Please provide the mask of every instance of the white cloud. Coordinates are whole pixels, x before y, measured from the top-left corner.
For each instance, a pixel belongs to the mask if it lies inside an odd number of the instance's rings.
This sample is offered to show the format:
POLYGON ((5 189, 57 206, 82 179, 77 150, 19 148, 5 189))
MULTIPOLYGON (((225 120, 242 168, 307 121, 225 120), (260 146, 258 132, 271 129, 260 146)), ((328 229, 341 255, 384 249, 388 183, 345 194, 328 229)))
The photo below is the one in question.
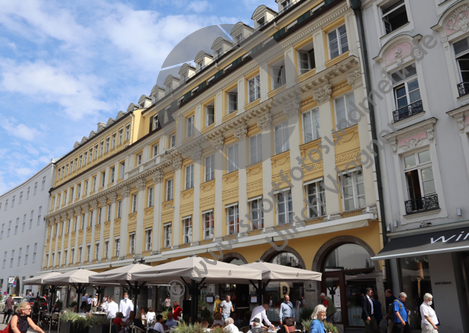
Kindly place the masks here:
POLYGON ((7 119, 3 119, 1 123, 2 128, 4 129, 10 134, 16 137, 29 141, 33 141, 40 133, 40 132, 33 128, 31 128, 21 123, 19 124, 15 124, 16 121, 13 117, 11 120, 7 119))
POLYGON ((188 4, 188 9, 193 11, 197 13, 204 13, 212 9, 211 8, 211 7, 207 0, 206 2, 205 0, 203 1, 193 1, 188 4))

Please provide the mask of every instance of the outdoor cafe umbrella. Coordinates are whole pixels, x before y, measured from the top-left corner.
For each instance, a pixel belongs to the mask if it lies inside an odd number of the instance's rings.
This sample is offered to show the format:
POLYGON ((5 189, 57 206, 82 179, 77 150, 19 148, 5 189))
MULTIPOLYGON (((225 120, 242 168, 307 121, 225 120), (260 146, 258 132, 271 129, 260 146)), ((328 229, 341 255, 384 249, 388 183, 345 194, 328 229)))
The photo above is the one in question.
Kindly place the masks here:
POLYGON ((244 268, 248 268, 262 271, 262 281, 258 281, 258 286, 251 282, 258 292, 258 303, 262 305, 262 296, 268 283, 276 281, 293 282, 321 281, 322 275, 321 273, 293 267, 259 261, 241 266, 244 268))
POLYGON ((45 284, 56 285, 71 285, 76 289, 77 293, 77 312, 79 312, 80 296, 90 284, 89 277, 96 274, 96 272, 80 268, 62 274, 58 276, 51 277, 43 280, 45 284))
POLYGON ((49 273, 48 273, 32 277, 33 278, 25 279, 23 282, 24 285, 48 285, 49 293, 51 296, 51 298, 50 311, 52 308, 52 304, 54 297, 52 297, 52 295, 56 292, 57 288, 57 286, 47 283, 48 279, 62 275, 62 273, 56 272, 51 272, 49 273))
POLYGON ((137 281, 145 281, 150 284, 170 284, 176 282, 182 282, 189 290, 192 296, 191 301, 191 320, 194 324, 197 314, 198 292, 204 283, 230 283, 247 284, 251 281, 256 280, 262 280, 262 271, 251 269, 244 266, 238 266, 231 264, 195 256, 191 256, 186 258, 151 267, 150 269, 139 272, 133 274, 133 279, 137 281))
POLYGON ((142 272, 151 269, 151 266, 139 263, 130 265, 117 268, 92 275, 89 278, 90 283, 101 284, 114 284, 116 283, 125 285, 126 283, 131 291, 131 293, 135 295, 135 304, 138 305, 138 297, 140 290, 146 283, 146 281, 139 283, 138 281, 134 281, 133 274, 138 272, 142 272))

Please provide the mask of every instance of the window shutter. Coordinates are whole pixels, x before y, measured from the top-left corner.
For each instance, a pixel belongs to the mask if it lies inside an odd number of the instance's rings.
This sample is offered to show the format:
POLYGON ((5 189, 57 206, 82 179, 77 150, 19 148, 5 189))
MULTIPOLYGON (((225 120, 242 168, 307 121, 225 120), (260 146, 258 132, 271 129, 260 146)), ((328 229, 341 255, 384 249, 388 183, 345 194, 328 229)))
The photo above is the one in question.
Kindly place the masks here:
POLYGON ((311 11, 309 10, 297 18, 297 24, 299 24, 303 22, 305 20, 311 16, 311 11))
POLYGON ((199 91, 200 91, 206 87, 207 82, 205 81, 200 84, 199 85, 199 91))
POLYGON ((153 129, 153 121, 154 117, 152 116, 151 115, 150 120, 149 131, 151 132, 153 129))
POLYGON ((311 69, 315 68, 315 58, 314 49, 313 49, 309 51, 308 50, 308 54, 309 56, 311 69))
POLYGON ((232 62, 232 68, 236 67, 238 65, 242 62, 242 57, 237 58, 235 61, 232 62))
POLYGON ((276 40, 280 37, 286 32, 286 28, 285 27, 281 29, 280 30, 273 34, 273 39, 276 40))
POLYGON ((223 69, 219 71, 215 74, 214 78, 216 79, 222 76, 224 73, 223 69))
POLYGON ((256 53, 261 50, 263 46, 262 43, 260 43, 251 50, 251 55, 255 54, 256 53))
POLYGON ((184 101, 187 101, 192 95, 192 91, 190 91, 185 94, 184 95, 184 101))
POLYGON ((325 0, 324 3, 325 7, 326 6, 330 4, 336 0, 325 0))

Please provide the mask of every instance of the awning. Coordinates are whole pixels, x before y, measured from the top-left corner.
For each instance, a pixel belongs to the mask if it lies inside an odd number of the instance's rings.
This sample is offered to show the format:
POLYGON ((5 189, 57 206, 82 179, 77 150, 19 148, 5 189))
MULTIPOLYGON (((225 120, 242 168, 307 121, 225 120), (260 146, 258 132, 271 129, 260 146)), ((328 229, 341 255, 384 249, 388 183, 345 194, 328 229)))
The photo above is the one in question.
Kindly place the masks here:
POLYGON ((394 238, 375 256, 370 259, 374 260, 393 259, 413 256, 428 255, 442 253, 464 251, 469 250, 469 227, 455 229, 436 231, 429 233, 425 233, 404 237, 394 238))

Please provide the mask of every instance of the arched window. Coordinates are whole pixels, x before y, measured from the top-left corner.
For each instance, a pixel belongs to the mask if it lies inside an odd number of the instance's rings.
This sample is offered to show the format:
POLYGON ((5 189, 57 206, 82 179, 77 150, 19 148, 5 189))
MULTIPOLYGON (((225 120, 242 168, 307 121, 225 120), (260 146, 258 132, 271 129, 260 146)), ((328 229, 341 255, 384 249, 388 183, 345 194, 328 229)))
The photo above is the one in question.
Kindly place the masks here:
POLYGON ((322 271, 330 271, 345 270, 356 269, 371 268, 373 267, 371 262, 370 255, 366 249, 359 245, 355 244, 344 244, 337 247, 329 253, 324 262, 323 269, 322 271))
POLYGON ((283 252, 274 256, 270 261, 271 263, 294 267, 302 268, 300 263, 300 259, 294 254, 289 252, 283 252))

